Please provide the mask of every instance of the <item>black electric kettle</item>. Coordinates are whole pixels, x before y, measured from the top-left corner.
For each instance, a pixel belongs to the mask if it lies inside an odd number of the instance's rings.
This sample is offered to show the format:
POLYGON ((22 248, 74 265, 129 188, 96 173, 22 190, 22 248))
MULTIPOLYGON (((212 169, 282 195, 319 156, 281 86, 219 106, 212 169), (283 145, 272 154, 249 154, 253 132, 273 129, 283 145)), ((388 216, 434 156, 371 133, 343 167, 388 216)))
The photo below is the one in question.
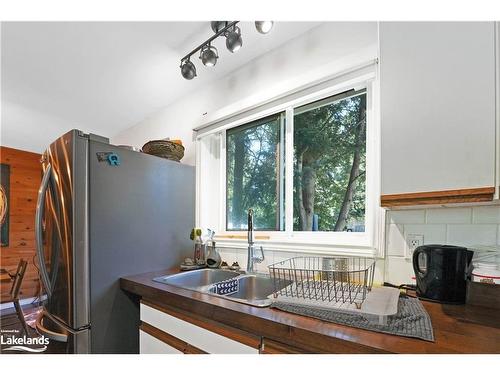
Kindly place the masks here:
POLYGON ((466 299, 466 294, 467 280, 470 276, 471 267, 471 263, 473 252, 463 247, 447 245, 426 245, 416 248, 413 254, 413 266, 416 278, 416 291, 419 298, 443 303, 456 304, 464 304, 466 299))

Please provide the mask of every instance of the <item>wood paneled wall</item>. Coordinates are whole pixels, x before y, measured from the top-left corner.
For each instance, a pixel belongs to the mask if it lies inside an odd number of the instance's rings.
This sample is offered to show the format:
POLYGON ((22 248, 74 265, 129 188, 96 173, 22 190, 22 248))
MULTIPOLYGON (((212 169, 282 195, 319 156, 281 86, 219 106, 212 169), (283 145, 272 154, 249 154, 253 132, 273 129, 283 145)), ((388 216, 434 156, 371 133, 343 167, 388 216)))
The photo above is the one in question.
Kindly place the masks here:
MULTIPOLYGON (((38 189, 40 184, 42 171, 39 154, 19 150, 0 146, 0 159, 2 163, 10 165, 10 214, 9 237, 9 246, 0 248, 0 266, 10 271, 16 269, 20 258, 28 260, 28 266, 22 286, 20 298, 26 298, 35 296, 38 290, 39 282, 37 270, 33 263, 35 252, 35 242, 34 223, 38 189)), ((1 301, 6 302, 9 298, 10 283, 1 282, 1 301)))

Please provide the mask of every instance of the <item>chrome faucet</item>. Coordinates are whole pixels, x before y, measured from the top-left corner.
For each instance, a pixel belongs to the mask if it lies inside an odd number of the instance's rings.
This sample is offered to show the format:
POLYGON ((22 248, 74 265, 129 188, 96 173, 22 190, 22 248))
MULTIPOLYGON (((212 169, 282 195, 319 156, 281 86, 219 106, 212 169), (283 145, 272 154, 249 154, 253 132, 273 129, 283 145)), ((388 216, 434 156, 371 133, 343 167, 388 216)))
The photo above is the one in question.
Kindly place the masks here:
POLYGON ((254 263, 261 263, 264 259, 264 254, 262 246, 258 248, 260 251, 260 255, 256 255, 256 247, 254 243, 253 226, 253 209, 250 208, 248 211, 248 249, 247 266, 246 273, 254 273, 254 263))

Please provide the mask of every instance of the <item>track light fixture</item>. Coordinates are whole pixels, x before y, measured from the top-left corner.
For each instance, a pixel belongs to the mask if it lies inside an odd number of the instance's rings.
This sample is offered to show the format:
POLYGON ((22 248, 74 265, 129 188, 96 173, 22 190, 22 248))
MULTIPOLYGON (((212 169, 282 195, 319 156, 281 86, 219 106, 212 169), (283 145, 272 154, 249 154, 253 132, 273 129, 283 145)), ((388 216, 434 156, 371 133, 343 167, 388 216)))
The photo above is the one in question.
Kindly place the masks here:
POLYGON ((196 77, 196 69, 193 63, 187 58, 186 60, 182 60, 180 68, 181 68, 181 73, 184 78, 188 80, 190 80, 196 77))
POLYGON ((206 45, 201 48, 200 58, 205 66, 215 66, 217 62, 218 56, 217 49, 214 47, 210 45, 206 45))
MULTIPOLYGON (((233 53, 239 50, 243 44, 240 27, 236 26, 240 21, 212 21, 210 24, 212 29, 215 34, 203 43, 181 59, 181 74, 185 79, 190 80, 196 77, 196 67, 190 59, 195 53, 200 52, 200 58, 205 66, 215 66, 219 57, 217 49, 211 45, 212 41, 220 36, 224 36, 226 39, 226 46, 229 51, 233 53)), ((272 29, 274 22, 272 21, 255 21, 255 26, 258 32, 262 34, 266 34, 272 29)))
POLYGON ((255 26, 258 32, 262 34, 266 34, 270 32, 274 24, 274 22, 272 21, 255 21, 255 26))
POLYGON ((241 48, 242 44, 242 42, 241 31, 239 27, 235 26, 234 26, 232 30, 226 32, 226 46, 229 51, 233 53, 237 51, 241 48))
POLYGON ((214 33, 217 33, 228 25, 229 22, 227 21, 211 21, 211 27, 214 33))

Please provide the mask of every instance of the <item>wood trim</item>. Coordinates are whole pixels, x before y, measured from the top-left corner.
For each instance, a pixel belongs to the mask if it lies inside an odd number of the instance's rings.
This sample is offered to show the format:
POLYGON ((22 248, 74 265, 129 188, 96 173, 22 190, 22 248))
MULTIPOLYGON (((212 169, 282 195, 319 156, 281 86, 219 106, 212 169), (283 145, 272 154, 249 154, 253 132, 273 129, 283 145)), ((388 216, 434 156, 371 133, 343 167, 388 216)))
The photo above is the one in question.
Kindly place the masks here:
POLYGON ((208 353, 188 343, 184 352, 184 354, 208 354, 208 353))
POLYGON ((153 326, 145 322, 141 321, 139 329, 152 336, 170 346, 186 354, 208 354, 208 353, 192 345, 153 326))
POLYGON ((311 353, 304 350, 285 344, 263 337, 262 340, 261 348, 259 352, 261 354, 306 354, 311 353))
MULTIPOLYGON (((213 238, 217 240, 218 239, 222 240, 227 239, 242 239, 246 240, 248 238, 247 235, 217 235, 213 238)), ((256 240, 269 240, 271 236, 267 235, 255 235, 254 238, 256 240)))
POLYGON ((174 308, 156 304, 142 298, 141 303, 155 309, 197 326, 208 330, 212 332, 254 348, 260 349, 260 337, 251 334, 222 324, 214 321, 202 318, 199 316, 195 316, 185 311, 178 310, 174 308))
POLYGON ((139 329, 148 334, 163 342, 168 345, 184 353, 188 344, 182 340, 179 339, 151 325, 145 322, 141 321, 140 324, 139 329))
MULTIPOLYGON (((497 310, 500 314, 500 287, 495 284, 491 284, 476 282, 467 282, 467 304, 472 305, 480 306, 485 308, 497 310)), ((497 322, 497 325, 500 329, 500 318, 497 322)))
POLYGON ((381 207, 387 207, 409 206, 422 205, 456 203, 460 203, 483 202, 492 201, 495 191, 495 187, 485 187, 483 188, 478 188, 464 189, 426 192, 410 193, 399 194, 381 195, 381 207))

